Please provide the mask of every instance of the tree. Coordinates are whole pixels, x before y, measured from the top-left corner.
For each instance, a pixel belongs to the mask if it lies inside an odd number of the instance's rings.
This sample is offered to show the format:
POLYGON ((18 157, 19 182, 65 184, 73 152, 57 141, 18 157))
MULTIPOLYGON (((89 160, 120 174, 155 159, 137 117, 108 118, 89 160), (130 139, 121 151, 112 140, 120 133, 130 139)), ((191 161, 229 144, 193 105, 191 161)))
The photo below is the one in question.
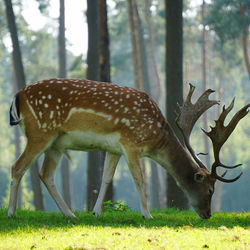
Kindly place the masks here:
MULTIPOLYGON (((15 18, 14 11, 13 13, 12 1, 8 0, 5 0, 6 11, 6 15, 8 23, 8 27, 10 32, 13 50, 13 61, 15 76, 15 80, 17 84, 17 89, 20 89, 26 86, 25 83, 25 76, 24 69, 22 61, 22 57, 20 48, 19 43, 15 18)), ((34 163, 32 167, 30 169, 32 186, 34 195, 34 204, 36 209, 40 210, 44 210, 44 204, 42 191, 41 184, 38 173, 38 164, 34 163)))
MULTIPOLYGON (((67 63, 66 56, 65 25, 65 5, 64 0, 60 0, 60 5, 59 26, 58 42, 58 46, 59 72, 59 77, 62 78, 66 78, 67 76, 67 71, 66 67, 67 63)), ((64 156, 61 163, 61 171, 62 191, 63 197, 69 208, 72 208, 70 182, 70 169, 69 171, 70 165, 68 159, 64 156)))
MULTIPOLYGON (((111 82, 110 69, 110 60, 109 39, 108 24, 107 5, 106 0, 98 0, 99 18, 100 40, 100 56, 99 54, 100 60, 99 58, 100 75, 99 80, 105 82, 111 82)), ((111 182, 106 193, 105 199, 106 201, 111 200, 113 200, 113 196, 114 192, 113 187, 113 181, 111 181, 111 182)), ((101 167, 105 166, 104 165, 105 156, 105 152, 100 152, 101 162, 101 167)))
MULTIPOLYGON (((160 102, 161 92, 162 88, 158 69, 156 56, 155 49, 155 35, 153 26, 151 18, 150 9, 151 5, 149 1, 150 0, 145 0, 145 19, 148 27, 149 45, 149 52, 150 58, 148 70, 149 70, 150 90, 150 94, 156 102, 158 105, 160 102)), ((165 169, 163 169, 158 165, 154 162, 151 162, 151 185, 152 207, 160 209, 160 208, 164 208, 163 190, 160 184, 160 175, 164 174, 165 169)))
MULTIPOLYGON (((180 141, 182 137, 181 133, 174 122, 176 117, 175 112, 177 105, 177 103, 182 104, 183 100, 183 44, 183 20, 182 18, 183 4, 182 0, 165 0, 166 14, 166 32, 167 30, 166 39, 166 92, 167 90, 166 99, 167 119, 170 124, 174 130, 180 141)), ((173 178, 168 174, 167 177, 167 203, 168 207, 175 207, 181 209, 188 209, 188 202, 186 197, 182 191, 178 188, 173 178)))
MULTIPOLYGON (((205 92, 207 88, 208 77, 207 70, 207 59, 208 39, 208 33, 206 29, 205 20, 206 5, 205 0, 203 0, 202 7, 201 6, 202 20, 202 65, 202 80, 203 92, 205 92)), ((204 144, 205 152, 207 153, 206 160, 206 166, 210 166, 209 149, 209 144, 208 137, 204 134, 203 136, 204 140, 204 144)), ((206 130, 204 131, 208 131, 208 116, 206 111, 203 115, 203 128, 206 130)))
MULTIPOLYGON (((88 41, 87 64, 88 65, 87 72, 87 78, 91 80, 99 80, 100 71, 99 70, 99 28, 98 5, 98 0, 87 0, 87 12, 88 34, 88 41)), ((91 152, 88 154, 87 187, 87 207, 88 211, 92 210, 96 201, 101 181, 101 156, 100 152, 91 152)))
POLYGON ((250 23, 250 0, 231 1, 223 0, 213 0, 209 6, 209 14, 207 15, 207 19, 206 23, 209 25, 210 29, 214 30, 221 41, 222 45, 231 40, 236 40, 241 36, 242 42, 243 57, 248 74, 250 78, 250 64, 248 52, 248 39, 250 23))

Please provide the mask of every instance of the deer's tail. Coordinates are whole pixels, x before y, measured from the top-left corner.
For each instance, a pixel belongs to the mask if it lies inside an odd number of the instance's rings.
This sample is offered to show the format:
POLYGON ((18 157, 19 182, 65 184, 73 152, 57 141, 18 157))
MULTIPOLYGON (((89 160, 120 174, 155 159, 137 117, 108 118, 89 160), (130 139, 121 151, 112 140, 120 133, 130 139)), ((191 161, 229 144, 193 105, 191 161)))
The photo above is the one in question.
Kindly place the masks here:
POLYGON ((13 99, 12 103, 11 104, 9 114, 10 120, 10 124, 11 126, 18 125, 22 120, 20 116, 19 98, 19 97, 18 93, 13 99))

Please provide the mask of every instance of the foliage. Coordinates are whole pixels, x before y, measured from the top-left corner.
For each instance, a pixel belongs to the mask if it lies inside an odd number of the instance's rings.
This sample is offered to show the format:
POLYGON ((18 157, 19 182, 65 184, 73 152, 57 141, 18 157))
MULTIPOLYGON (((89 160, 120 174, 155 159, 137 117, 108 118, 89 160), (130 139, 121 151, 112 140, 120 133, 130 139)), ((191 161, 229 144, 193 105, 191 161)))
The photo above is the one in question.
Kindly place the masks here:
POLYGON ((132 210, 128 205, 124 204, 125 203, 121 201, 113 202, 111 200, 103 202, 104 208, 104 212, 114 212, 112 211, 119 212, 132 212, 132 210))
POLYGON ((215 31, 220 38, 222 42, 233 39, 238 38, 243 32, 243 27, 250 27, 250 0, 239 0, 241 1, 235 0, 231 1, 225 0, 213 0, 209 7, 209 14, 206 21, 207 25, 209 25, 211 29, 215 31))
POLYGON ((139 213, 119 212, 115 212, 105 213, 96 218, 90 213, 85 212, 77 213, 78 218, 70 220, 57 213, 48 213, 23 210, 23 211, 18 210, 18 218, 8 218, 6 209, 0 211, 0 249, 13 249, 17 248, 22 249, 45 249, 49 248, 58 249, 121 249, 125 248, 132 249, 199 249, 203 248, 218 249, 248 249, 250 245, 250 234, 249 230, 250 222, 250 213, 217 213, 209 220, 202 220, 192 212, 182 212, 172 209, 161 211, 153 211, 154 219, 147 220, 143 219, 139 213))

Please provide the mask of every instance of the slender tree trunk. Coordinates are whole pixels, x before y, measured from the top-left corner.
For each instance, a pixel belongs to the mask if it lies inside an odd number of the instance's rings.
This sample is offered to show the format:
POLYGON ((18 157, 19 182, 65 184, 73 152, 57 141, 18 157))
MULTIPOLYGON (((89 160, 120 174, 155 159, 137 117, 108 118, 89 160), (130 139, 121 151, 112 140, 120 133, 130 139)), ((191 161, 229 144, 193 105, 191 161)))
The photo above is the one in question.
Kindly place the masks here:
MULTIPOLYGON (((214 199, 213 205, 214 204, 212 209, 217 212, 221 210, 221 206, 222 190, 223 185, 221 181, 217 181, 215 185, 216 185, 214 199)), ((218 94, 217 100, 221 100, 222 91, 222 87, 221 82, 222 84, 222 79, 218 79, 218 91, 216 91, 218 94)), ((220 110, 221 108, 218 104, 216 111, 217 112, 216 116, 219 117, 221 111, 220 110)), ((218 168, 217 173, 218 171, 218 175, 221 175, 221 168, 218 168)))
MULTIPOLYGON (((59 75, 57 75, 61 78, 66 78, 67 76, 67 68, 66 49, 65 28, 65 4, 64 0, 60 0, 59 28, 58 39, 58 49, 59 69, 59 75)), ((61 162, 61 173, 62 193, 63 197, 67 205, 71 208, 72 208, 71 188, 70 175, 70 164, 67 158, 65 157, 64 156, 61 162)))
POLYGON ((32 164, 31 169, 32 167, 32 171, 30 171, 31 178, 31 182, 34 194, 34 198, 33 199, 34 205, 36 210, 45 210, 43 195, 42 190, 40 179, 38 178, 39 176, 39 166, 38 161, 36 161, 32 164))
MULTIPOLYGON (((149 36, 149 52, 151 65, 148 67, 149 71, 150 87, 150 94, 153 98, 158 104, 160 100, 162 87, 161 84, 158 70, 156 57, 155 52, 155 40, 153 24, 152 23, 150 13, 150 4, 149 0, 145 0, 145 19, 147 23, 149 36)), ((164 204, 162 202, 163 198, 163 188, 160 184, 160 176, 165 170, 158 166, 155 162, 151 162, 151 188, 152 204, 152 208, 159 208, 157 209, 163 208, 164 204)))
POLYGON ((73 208, 72 203, 72 197, 71 186, 70 169, 70 163, 67 157, 63 156, 62 160, 61 161, 61 172, 62 186, 62 190, 63 198, 66 203, 71 209, 73 208))
MULTIPOLYGON (((9 31, 10 31, 11 38, 13 50, 12 55, 13 53, 13 61, 15 76, 15 80, 17 85, 17 89, 20 90, 20 89, 25 87, 25 76, 24 69, 22 61, 22 57, 18 39, 17 29, 11 0, 4 0, 6 8, 6 13, 9 31)), ((34 195, 34 204, 36 209, 44 209, 43 198, 42 194, 41 183, 38 175, 34 174, 38 172, 37 165, 35 166, 31 166, 30 170, 31 176, 32 187, 34 195)))
MULTIPOLYGON (((205 0, 203 0, 202 7, 202 22, 203 26, 202 33, 202 80, 203 92, 205 92, 207 88, 207 57, 208 39, 207 41, 208 32, 206 31, 206 27, 204 23, 205 16, 205 12, 206 6, 205 0)), ((210 166, 209 147, 209 138, 204 133, 203 137, 204 141, 204 145, 205 153, 207 153, 206 158, 206 166, 210 166)), ((206 111, 203 115, 203 128, 206 130, 204 131, 208 131, 208 115, 206 111)))
POLYGON ((149 0, 145 0, 145 18, 147 23, 149 35, 149 50, 150 60, 152 67, 150 67, 151 70, 149 71, 151 77, 149 77, 151 83, 150 86, 150 93, 154 100, 159 104, 160 99, 161 95, 162 89, 163 88, 161 83, 158 69, 156 56, 155 49, 155 34, 151 18, 150 11, 150 5, 149 0))
POLYGON ((10 32, 13 50, 12 55, 13 53, 13 58, 15 77, 17 85, 18 90, 25 87, 25 75, 22 60, 21 50, 20 49, 18 37, 16 24, 15 22, 15 18, 12 5, 12 1, 10 0, 4 0, 6 8, 6 15, 8 23, 8 27, 10 32))
MULTIPOLYGON (((99 57, 100 75, 100 79, 98 80, 105 82, 111 82, 110 69, 110 59, 109 40, 108 21, 107 8, 107 4, 106 0, 98 0, 99 16, 100 41, 100 53, 99 57)), ((111 181, 104 199, 106 201, 111 200, 112 202, 114 196, 113 181, 111 181)), ((105 159, 105 152, 100 152, 101 163, 102 171, 103 172, 104 163, 105 159)))
MULTIPOLYGON (((245 63, 248 74, 249 78, 250 76, 250 65, 248 53, 248 32, 249 34, 248 27, 244 25, 243 26, 242 32, 243 54, 245 63)), ((243 6, 241 1, 240 4, 240 13, 243 18, 245 15, 244 7, 243 6)))
MULTIPOLYGON (((99 43, 100 40, 99 35, 99 27, 98 4, 98 0, 87 0, 87 11, 88 33, 88 45, 87 62, 88 66, 87 71, 87 78, 91 80, 99 80, 100 71, 99 70, 99 61, 100 57, 99 43)), ((88 168, 87 172, 88 176, 87 183, 87 208, 90 212, 93 208, 97 198, 100 186, 101 180, 101 171, 102 167, 101 166, 103 158, 100 152, 90 152, 88 155, 88 168)))
POLYGON ((148 93, 150 92, 150 88, 148 72, 147 59, 144 39, 143 37, 143 33, 141 21, 139 14, 137 5, 136 0, 128 0, 128 8, 130 25, 131 35, 131 40, 133 51, 133 55, 135 83, 136 88, 140 90, 144 90, 148 93))
MULTIPOLYGON (((131 41, 133 53, 134 72, 135 88, 141 90, 145 91, 150 94, 150 86, 149 82, 148 69, 146 51, 145 44, 143 36, 143 31, 141 21, 138 10, 138 6, 136 0, 128 0, 128 9, 130 25, 131 37, 131 41)), ((142 169, 144 173, 145 178, 147 179, 145 164, 144 160, 142 158, 141 163, 142 169)), ((146 183, 145 188, 147 189, 147 185, 146 183)), ((147 190, 146 191, 148 194, 147 190)))
MULTIPOLYGON (((177 106, 177 102, 182 105, 183 99, 183 33, 183 20, 182 16, 183 4, 182 0, 165 0, 166 12, 166 28, 167 32, 166 37, 166 77, 167 81, 166 84, 167 93, 166 97, 167 119, 170 124, 174 130, 179 139, 183 141, 181 133, 178 129, 175 123, 175 117, 176 119, 175 111, 177 106)), ((167 177, 167 203, 168 207, 175 207, 181 209, 188 209, 188 201, 186 197, 182 191, 178 188, 174 179, 168 174, 167 177)))

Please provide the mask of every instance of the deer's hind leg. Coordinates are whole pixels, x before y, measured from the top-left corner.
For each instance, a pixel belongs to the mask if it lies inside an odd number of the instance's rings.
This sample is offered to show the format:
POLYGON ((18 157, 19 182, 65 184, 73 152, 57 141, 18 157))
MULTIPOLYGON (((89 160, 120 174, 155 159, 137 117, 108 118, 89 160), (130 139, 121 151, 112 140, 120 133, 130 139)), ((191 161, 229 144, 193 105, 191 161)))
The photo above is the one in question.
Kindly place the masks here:
POLYGON ((75 216, 72 212, 59 193, 56 187, 54 180, 55 171, 58 163, 62 155, 62 150, 58 149, 52 145, 45 153, 45 157, 44 160, 43 165, 40 171, 40 177, 52 197, 56 203, 61 212, 67 217, 75 217, 75 216))
POLYGON ((39 155, 44 152, 49 145, 53 139, 52 137, 47 137, 46 140, 44 138, 40 140, 37 136, 33 139, 28 138, 26 147, 24 151, 12 167, 11 173, 12 181, 11 180, 10 195, 8 213, 8 217, 15 215, 16 211, 17 197, 18 193, 18 189, 21 179, 24 174, 26 170, 32 162, 34 162, 39 155))

